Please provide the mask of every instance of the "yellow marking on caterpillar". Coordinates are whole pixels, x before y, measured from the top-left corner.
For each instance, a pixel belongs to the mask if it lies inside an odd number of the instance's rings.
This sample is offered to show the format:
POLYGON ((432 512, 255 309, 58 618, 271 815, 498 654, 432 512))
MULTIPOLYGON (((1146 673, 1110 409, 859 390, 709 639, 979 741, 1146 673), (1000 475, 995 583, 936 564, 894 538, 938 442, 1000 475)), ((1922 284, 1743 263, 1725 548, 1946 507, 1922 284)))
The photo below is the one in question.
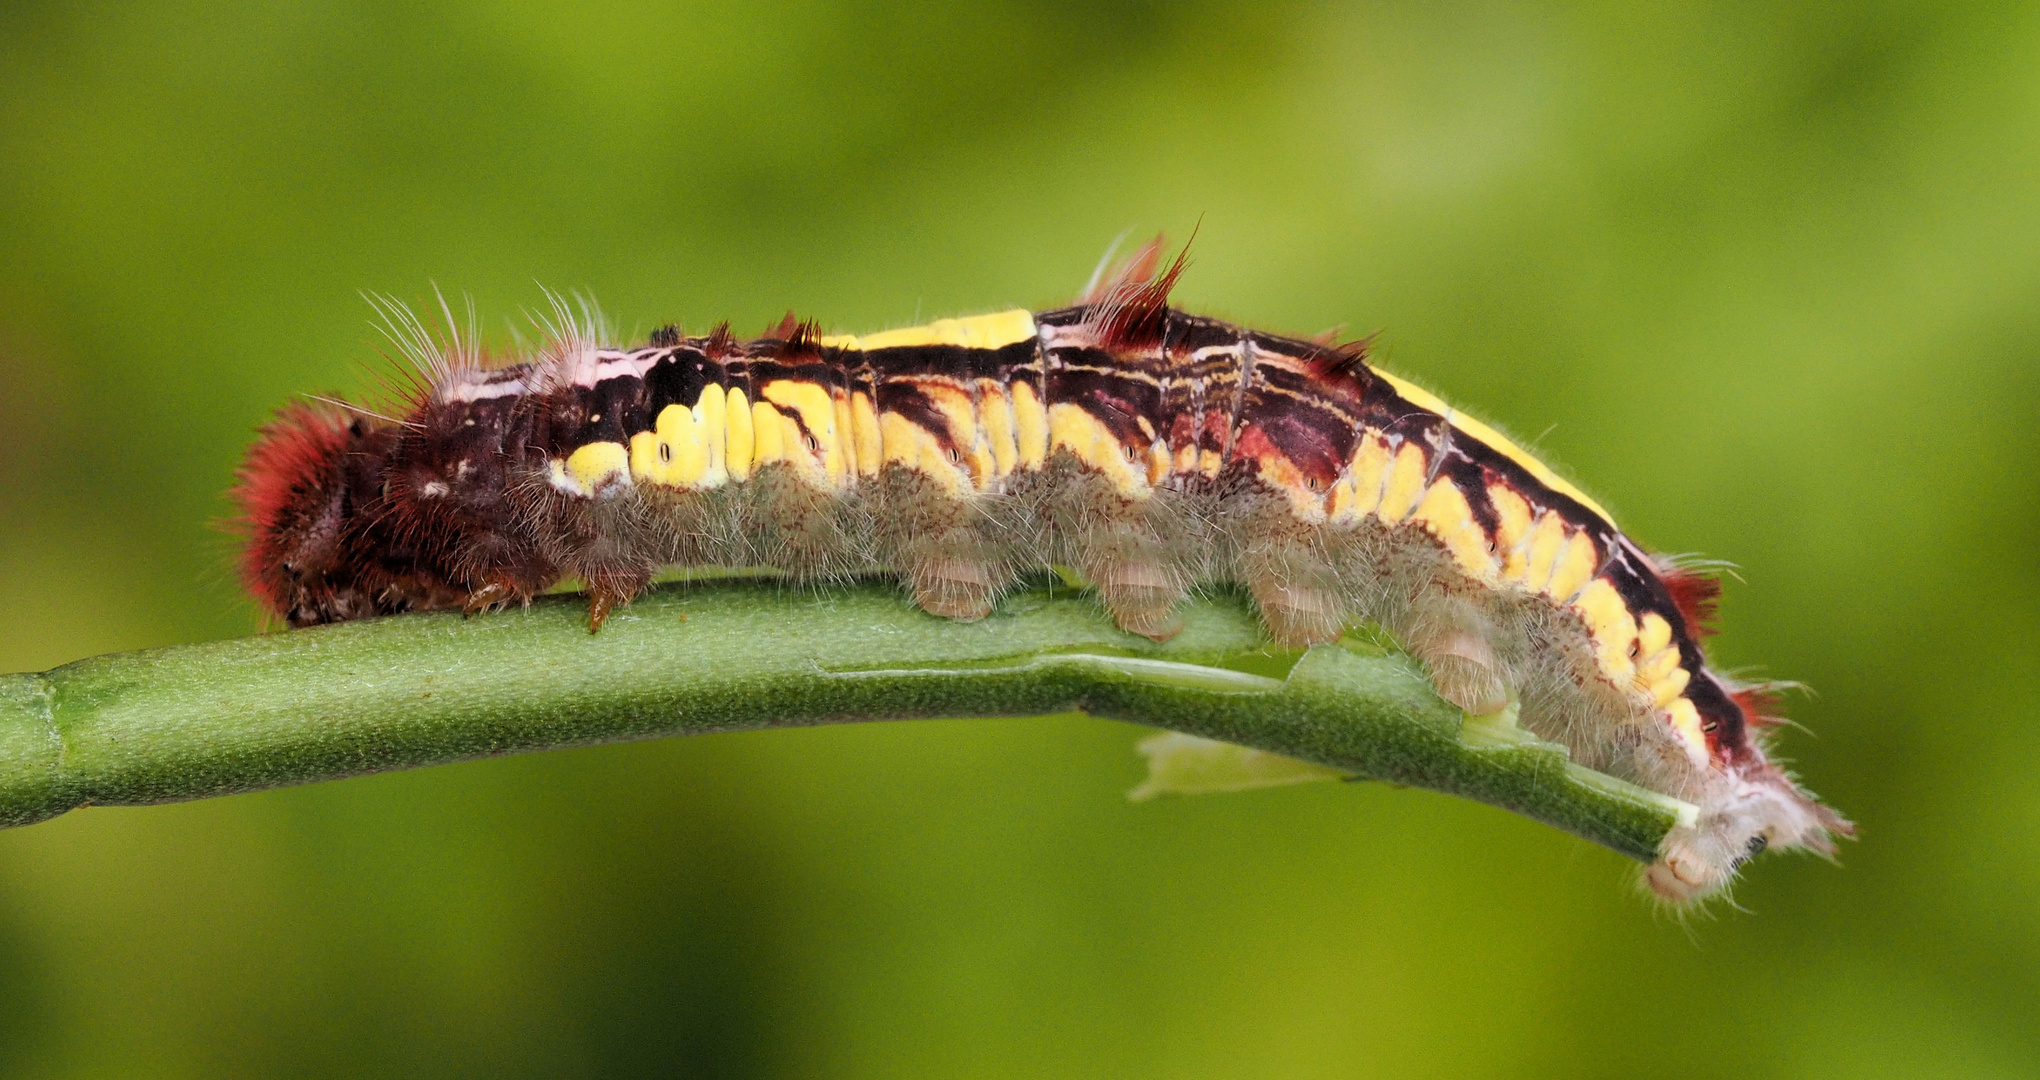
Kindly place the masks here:
MULTIPOLYGON (((678 488, 687 486, 669 479, 668 463, 660 460, 661 449, 669 456, 674 453, 672 441, 663 441, 657 429, 633 434, 628 447, 629 470, 635 484, 678 488)), ((674 404, 661 412, 661 416, 680 407, 674 404)))
POLYGON ((706 486, 720 486, 728 479, 727 450, 727 397, 723 386, 711 383, 703 388, 701 395, 693 409, 693 414, 707 450, 708 461, 703 481, 706 486))
POLYGON ((1421 448, 1410 442, 1404 442, 1397 450, 1376 512, 1385 523, 1394 524, 1403 521, 1423 493, 1429 465, 1421 448))
POLYGON ((1568 603, 1600 567, 1595 544, 1583 529, 1569 533, 1564 551, 1554 563, 1550 579, 1545 588, 1545 593, 1560 604, 1568 603))
POLYGON ((982 490, 989 481, 993 461, 988 448, 982 440, 975 402, 970 391, 953 380, 937 377, 916 379, 917 387, 947 422, 949 443, 956 448, 960 464, 967 470, 970 481, 965 490, 982 490))
POLYGON ((978 349, 995 349, 1037 337, 1037 329, 1031 312, 1022 308, 1008 311, 963 318, 938 320, 924 326, 903 328, 866 335, 839 335, 820 338, 818 342, 824 346, 863 351, 902 347, 944 345, 978 349))
POLYGON ((1447 420, 1455 429, 1487 445, 1526 470, 1543 485, 1574 500, 1601 518, 1606 523, 1612 524, 1612 516, 1597 502, 1490 426, 1462 412, 1454 410, 1447 420))
POLYGON ((932 436, 918 425, 897 412, 887 412, 879 415, 878 422, 880 427, 882 447, 882 459, 885 464, 915 465, 919 461, 921 443, 925 440, 932 440, 932 436))
POLYGON ((885 463, 917 470, 936 482, 946 496, 961 497, 969 492, 969 483, 964 472, 949 460, 937 436, 899 413, 889 411, 878 415, 885 463))
POLYGON ((849 397, 847 391, 837 388, 830 388, 831 408, 844 476, 842 483, 847 486, 860 476, 855 445, 855 433, 851 422, 849 397))
POLYGON ((1357 518, 1352 509, 1354 501, 1352 487, 1348 478, 1342 477, 1325 496, 1323 502, 1323 519, 1330 524, 1349 524, 1357 518))
MULTIPOLYGON (((1671 644, 1672 630, 1668 621, 1656 612, 1645 612, 1639 622, 1639 632, 1638 636, 1640 655, 1648 659, 1656 656, 1671 644)), ((1677 655, 1674 649, 1674 664, 1677 655)))
POLYGON ((1051 448, 1068 448, 1083 463, 1103 473, 1121 494, 1130 498, 1145 498, 1151 493, 1145 469, 1137 469, 1127 459, 1125 448, 1103 423, 1081 406, 1060 402, 1049 407, 1048 423, 1051 448))
MULTIPOLYGON (((1166 443, 1159 435, 1152 421, 1147 416, 1135 416, 1136 423, 1146 442, 1144 447, 1125 447, 1136 458, 1145 460, 1135 464, 1144 464, 1147 481, 1150 486, 1158 484, 1169 475, 1170 459, 1166 443)), ((1321 500, 1313 495, 1310 502, 1317 505, 1321 500)), ((1318 520, 1322 520, 1320 506, 1318 520)))
POLYGON ((785 434, 785 419, 774 405, 764 400, 752 402, 750 407, 751 427, 753 443, 751 462, 753 472, 762 466, 786 459, 785 434))
POLYGON ((1661 706, 1683 693, 1691 676, 1681 664, 1681 651, 1675 646, 1666 647, 1654 653, 1644 652, 1639 645, 1641 659, 1637 662, 1634 684, 1637 689, 1655 698, 1661 706))
POLYGON ((782 434, 782 452, 787 460, 803 466, 801 471, 812 479, 826 481, 827 486, 840 488, 848 483, 849 473, 840 430, 836 422, 836 406, 827 388, 816 383, 782 378, 760 386, 761 407, 768 403, 796 412, 800 418, 798 423, 782 414, 777 416, 782 434), (801 429, 816 442, 813 447, 806 446, 801 429))
POLYGON ((752 472, 755 444, 751 409, 743 389, 731 388, 727 394, 726 413, 727 417, 726 460, 728 472, 732 479, 744 482, 752 472))
POLYGON ((1493 584, 1497 574, 1497 565, 1484 531, 1474 519, 1467 498, 1449 478, 1441 477, 1434 482, 1409 519, 1420 524, 1440 540, 1464 572, 1485 584, 1493 584))
POLYGON ((1603 507, 1490 426, 1448 405, 1427 391, 1380 369, 1374 369, 1406 400, 1419 407, 1443 417, 1454 429, 1493 449, 1524 469, 1543 485, 1572 499, 1611 524, 1613 519, 1603 507))
POLYGON ((1291 501, 1293 513, 1298 520, 1316 524, 1326 521, 1326 496, 1309 490, 1306 477, 1286 456, 1279 453, 1271 453, 1260 458, 1258 464, 1260 477, 1266 482, 1273 484, 1291 501))
POLYGON ((1496 511, 1498 520, 1494 546, 1500 554, 1502 563, 1498 576, 1503 580, 1520 581, 1526 564, 1525 548, 1533 526, 1532 511, 1527 501, 1506 483, 1495 483, 1487 485, 1487 494, 1496 511))
POLYGON ((1650 695, 1661 708, 1683 694, 1690 680, 1690 674, 1681 664, 1681 650, 1671 643, 1672 630, 1667 620, 1655 612, 1646 612, 1640 619, 1636 648, 1639 656, 1634 681, 1636 688, 1650 695))
POLYGON ((871 395, 861 390, 851 394, 849 406, 850 426, 853 436, 858 473, 862 476, 877 476, 885 459, 879 423, 871 395))
POLYGON ((1393 455, 1386 440, 1379 432, 1369 429, 1361 432, 1358 446, 1344 476, 1334 488, 1328 503, 1328 517, 1335 523, 1350 524, 1375 511, 1378 506, 1393 455))
MULTIPOLYGON (((1150 444, 1147 452, 1148 466, 1148 481, 1151 486, 1161 483, 1171 472, 1171 461, 1166 442, 1156 437, 1150 444)), ((1319 507, 1319 520, 1322 520, 1322 498, 1313 494, 1313 504, 1319 507)))
POLYGON ((993 478, 1002 479, 1012 473, 1018 465, 1019 454, 1013 406, 1003 385, 993 379, 979 379, 975 386, 980 421, 979 430, 991 456, 993 478))
POLYGON ((708 452, 694 428, 693 416, 688 409, 674 403, 662 409, 652 429, 632 435, 629 450, 629 466, 634 481, 638 484, 683 489, 697 486, 706 470, 708 452))
POLYGON ((1553 511, 1544 511, 1526 542, 1521 582, 1529 591, 1542 592, 1549 580, 1554 566, 1566 549, 1566 531, 1562 516, 1553 511))
POLYGON ((574 450, 562 465, 557 460, 553 464, 553 485, 562 490, 585 496, 592 496, 606 484, 619 477, 629 480, 629 452, 622 443, 604 441, 586 444, 574 450))
POLYGON ((1034 384, 1017 378, 1009 385, 1014 414, 1019 466, 1026 469, 1039 469, 1045 464, 1050 438, 1047 414, 1034 384))
POLYGON ((1704 769, 1709 765, 1706 738, 1697 709, 1689 698, 1680 697, 1672 701, 1666 708, 1664 716, 1667 723, 1678 736, 1693 764, 1704 769))
POLYGON ((881 449, 884 461, 921 469, 936 477, 952 494, 966 494, 986 486, 994 466, 990 449, 982 437, 973 394, 953 378, 931 375, 902 378, 916 389, 940 418, 942 430, 928 431, 920 423, 894 411, 880 414, 881 449))
POLYGON ((720 385, 709 384, 693 408, 668 404, 655 419, 654 429, 632 435, 629 451, 629 468, 636 483, 687 490, 719 487, 727 481, 725 465, 724 396, 720 385))
POLYGON ((1596 578, 1586 584, 1571 605, 1584 621, 1594 644, 1597 662, 1604 675, 1618 687, 1630 687, 1637 675, 1629 651, 1639 635, 1636 623, 1616 588, 1606 578, 1596 578))
MULTIPOLYGON (((1674 666, 1666 676, 1653 682, 1649 688, 1649 692, 1659 707, 1666 707, 1674 700, 1682 696, 1690 680, 1690 673, 1683 666, 1674 666)), ((1677 660, 1677 650, 1670 650, 1674 660, 1677 660)))

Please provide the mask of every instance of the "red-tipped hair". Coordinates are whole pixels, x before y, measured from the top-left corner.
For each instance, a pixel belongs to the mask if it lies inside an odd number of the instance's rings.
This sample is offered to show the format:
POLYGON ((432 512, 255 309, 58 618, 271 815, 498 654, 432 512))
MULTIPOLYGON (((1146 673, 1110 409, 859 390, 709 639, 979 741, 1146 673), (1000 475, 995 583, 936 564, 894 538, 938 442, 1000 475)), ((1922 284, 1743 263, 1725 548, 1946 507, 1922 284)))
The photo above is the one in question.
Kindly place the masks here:
POLYGON ((1158 347, 1166 335, 1169 294, 1187 266, 1188 243, 1166 269, 1157 273, 1165 237, 1158 235, 1135 252, 1115 273, 1086 292, 1079 302, 1097 306, 1090 320, 1100 345, 1107 350, 1137 350, 1158 347))
POLYGON ((1674 565, 1660 567, 1660 578, 1685 621, 1689 631, 1697 638, 1714 634, 1722 587, 1718 578, 1674 565))
MULTIPOLYGON (((288 533, 316 523, 306 520, 306 507, 325 501, 324 494, 345 484, 341 466, 354 437, 349 430, 350 418, 338 408, 294 401, 263 427, 239 469, 231 496, 240 510, 232 525, 245 538, 239 570, 244 586, 270 611, 287 615, 290 599, 283 567, 302 547, 287 540, 288 533)), ((330 541, 337 548, 337 534, 330 541)))
POLYGON ((1375 335, 1369 335, 1362 338, 1338 344, 1326 342, 1327 348, 1312 361, 1312 370, 1318 378, 1328 381, 1339 381, 1356 377, 1364 367, 1372 351, 1375 335))
POLYGON ((785 337, 779 354, 782 358, 790 361, 796 358, 817 359, 822 355, 820 341, 822 334, 819 323, 811 319, 798 322, 785 337))
POLYGON ((1768 684, 1758 684, 1735 689, 1730 693, 1731 698, 1743 714, 1746 722, 1751 728, 1764 729, 1776 727, 1786 722, 1778 713, 1783 700, 1779 687, 1768 684))
POLYGON ((703 346, 704 353, 711 359, 720 361, 729 357, 738 351, 738 346, 731 332, 729 321, 724 320, 713 327, 703 346))

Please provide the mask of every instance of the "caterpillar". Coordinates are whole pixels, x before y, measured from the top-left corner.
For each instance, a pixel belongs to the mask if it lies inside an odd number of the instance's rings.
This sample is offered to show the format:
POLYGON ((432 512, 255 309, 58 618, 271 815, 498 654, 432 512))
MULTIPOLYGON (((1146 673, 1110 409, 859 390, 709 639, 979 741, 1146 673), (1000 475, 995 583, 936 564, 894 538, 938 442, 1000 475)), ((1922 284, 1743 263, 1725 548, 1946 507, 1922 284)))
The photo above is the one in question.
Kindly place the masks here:
POLYGON ((1189 589, 1219 581, 1244 588, 1274 641, 1292 647, 1333 640, 1359 622, 1385 627, 1425 666, 1441 696, 1476 717, 1516 704, 1524 728, 1568 747, 1577 762, 1697 804, 1699 816, 1670 833, 1644 879, 1659 896, 1680 904, 1722 891, 1745 861, 1768 848, 1827 852, 1854 828, 1766 756, 1775 695, 1709 670, 1703 656, 1719 585, 1691 564, 1646 553, 1588 496, 1496 431, 1369 362, 1370 339, 1341 343, 1266 334, 1169 306, 1188 251, 1164 266, 1158 237, 1059 311, 1014 310, 862 336, 829 336, 790 316, 757 340, 661 327, 639 348, 608 345, 595 316, 555 298, 542 348, 515 362, 492 362, 440 301, 447 328, 430 332, 405 306, 381 300, 387 333, 415 368, 397 416, 323 399, 286 406, 251 447, 235 487, 246 535, 241 576, 260 604, 295 627, 439 607, 478 613, 530 599, 568 576, 585 582, 591 632, 667 565, 772 567, 806 581, 889 571, 929 614, 980 620, 1022 575, 1045 566, 1073 570, 1125 631, 1165 640, 1178 628, 1173 610, 1189 589))

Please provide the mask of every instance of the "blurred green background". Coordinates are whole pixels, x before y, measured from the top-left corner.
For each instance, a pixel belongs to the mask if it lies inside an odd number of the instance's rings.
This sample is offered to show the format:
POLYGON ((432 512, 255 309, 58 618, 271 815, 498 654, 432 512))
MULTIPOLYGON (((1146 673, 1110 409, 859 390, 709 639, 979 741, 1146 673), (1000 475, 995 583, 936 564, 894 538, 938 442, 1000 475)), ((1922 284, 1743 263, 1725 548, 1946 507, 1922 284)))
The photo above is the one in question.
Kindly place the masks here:
POLYGON ((1615 508, 1643 543, 1737 561, 1715 657, 1728 668, 1811 683, 1782 745, 1812 786, 1863 823, 1840 869, 1808 858, 1761 861, 1720 918, 1682 928, 1630 893, 1625 860, 1499 811, 1422 792, 1349 784, 1129 806, 1138 730, 1077 718, 758 733, 545 754, 171 807, 91 810, 0 836, 0 1075, 15 1076, 2040 1076, 2040 645, 2035 556, 2040 451, 2040 10, 2029 4, 996 4, 865 9, 799 0, 751 4, 43 3, 0 4, 0 671, 254 630, 211 522, 254 425, 298 391, 361 391, 374 340, 358 290, 471 292, 500 339, 547 286, 586 289, 640 334, 665 319, 757 329, 790 307, 846 331, 1067 298, 1122 229, 1200 231, 1183 303, 1274 330, 1381 329, 1390 365, 1528 438, 1615 508))

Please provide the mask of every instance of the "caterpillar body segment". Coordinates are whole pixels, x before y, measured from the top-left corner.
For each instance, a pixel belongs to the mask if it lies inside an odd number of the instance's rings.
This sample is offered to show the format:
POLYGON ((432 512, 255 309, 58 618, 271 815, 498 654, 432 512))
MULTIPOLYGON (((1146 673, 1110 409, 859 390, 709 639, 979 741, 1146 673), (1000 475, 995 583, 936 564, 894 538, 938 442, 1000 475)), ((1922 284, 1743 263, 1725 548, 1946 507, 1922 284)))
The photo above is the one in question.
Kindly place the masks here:
POLYGON ((1258 332, 1169 308, 1166 294, 1183 260, 1158 273, 1153 246, 1074 307, 1046 312, 1011 311, 862 336, 826 336, 790 318, 756 341, 662 329, 640 348, 610 348, 561 312, 552 344, 527 361, 485 367, 460 343, 420 362, 431 381, 400 420, 304 404, 285 410, 251 451, 238 491, 249 533, 243 578, 266 606, 295 626, 456 605, 474 612, 528 599, 566 576, 587 583, 592 630, 668 565, 770 566, 810 581, 892 571, 926 611, 951 619, 981 619, 1023 573, 1049 565, 1076 569, 1123 629, 1160 639, 1176 632, 1175 606, 1200 582, 1237 581, 1254 597, 1271 636, 1289 646, 1332 640, 1357 622, 1385 626, 1427 666, 1441 695, 1477 716, 1518 703, 1525 728, 1569 747, 1577 762, 1698 804, 1698 819, 1673 831, 1645 880, 1676 903, 1719 892, 1742 862, 1766 846, 1826 851, 1852 828, 1765 759, 1762 696, 1708 670, 1701 649, 1714 583, 1643 552, 1594 501, 1490 428, 1366 362, 1365 342, 1338 346, 1258 332))

